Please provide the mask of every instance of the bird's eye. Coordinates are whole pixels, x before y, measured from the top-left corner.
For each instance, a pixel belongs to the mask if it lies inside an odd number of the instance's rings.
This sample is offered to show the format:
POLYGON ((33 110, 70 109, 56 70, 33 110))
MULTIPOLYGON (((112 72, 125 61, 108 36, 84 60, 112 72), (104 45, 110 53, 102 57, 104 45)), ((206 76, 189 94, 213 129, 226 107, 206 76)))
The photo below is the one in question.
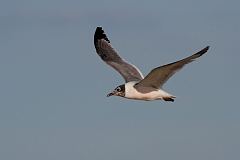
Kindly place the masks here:
POLYGON ((115 89, 119 92, 122 90, 120 89, 122 88, 118 87, 115 89))

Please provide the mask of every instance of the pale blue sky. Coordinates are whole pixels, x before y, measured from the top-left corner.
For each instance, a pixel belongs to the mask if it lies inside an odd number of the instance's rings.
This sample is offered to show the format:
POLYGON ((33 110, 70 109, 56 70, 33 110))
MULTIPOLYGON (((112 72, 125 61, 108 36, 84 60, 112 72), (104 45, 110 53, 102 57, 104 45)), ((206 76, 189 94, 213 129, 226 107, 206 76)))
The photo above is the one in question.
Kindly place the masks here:
POLYGON ((240 2, 236 0, 203 0, 199 1, 191 0, 131 1, 127 0, 115 1, 105 0, 101 1, 51 0, 34 1, 30 0, 11 1, 4 0, 0 2, 0 139, 0 159, 9 160, 50 160, 54 159, 63 160, 69 159, 74 160, 144 160, 148 159, 181 160, 234 160, 240 158, 240 130, 239 83, 240 79, 239 70, 240 31, 239 10, 240 2), (116 97, 107 98, 106 94, 124 81, 114 70, 104 64, 96 54, 93 44, 93 34, 97 26, 102 26, 105 30, 114 47, 124 58, 138 66, 145 75, 153 68, 185 57, 209 45, 211 46, 209 52, 197 61, 187 66, 168 81, 164 88, 169 92, 177 96, 174 103, 159 101, 148 102, 140 101, 133 101, 116 97))

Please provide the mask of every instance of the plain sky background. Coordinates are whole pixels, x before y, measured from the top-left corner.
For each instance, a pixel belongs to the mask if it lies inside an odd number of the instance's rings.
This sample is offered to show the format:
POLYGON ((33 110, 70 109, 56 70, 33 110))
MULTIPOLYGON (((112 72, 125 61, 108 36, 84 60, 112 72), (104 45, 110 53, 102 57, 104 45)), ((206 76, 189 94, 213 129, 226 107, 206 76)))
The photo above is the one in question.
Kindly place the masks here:
POLYGON ((0 0, 0 160, 7 160, 96 160, 140 160, 153 159, 176 160, 235 160, 240 158, 240 119, 239 90, 240 72, 239 57, 240 43, 240 4, 239 0, 161 0, 157 1, 123 0, 116 1, 106 0, 88 0, 84 1, 78 0, 0 0), (186 57, 210 44, 210 51, 195 62, 190 64, 170 79, 164 87, 167 91, 177 96, 174 103, 159 101, 150 102, 129 100, 118 97, 106 98, 107 93, 118 85, 124 82, 120 75, 102 62, 96 53, 93 43, 93 35, 97 26, 102 26, 107 34, 113 46, 124 58, 133 63, 146 75, 153 68, 186 57))

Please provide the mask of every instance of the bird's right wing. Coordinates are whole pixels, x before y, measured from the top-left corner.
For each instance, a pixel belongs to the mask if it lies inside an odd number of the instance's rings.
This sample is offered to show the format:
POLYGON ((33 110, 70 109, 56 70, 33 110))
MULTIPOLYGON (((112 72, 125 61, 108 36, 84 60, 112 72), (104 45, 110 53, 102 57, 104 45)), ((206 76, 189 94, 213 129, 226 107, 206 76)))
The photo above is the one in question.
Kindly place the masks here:
POLYGON ((138 68, 122 59, 118 54, 112 47, 109 40, 103 30, 102 27, 97 27, 94 36, 94 43, 96 50, 97 54, 101 57, 102 60, 112 67, 122 75, 126 82, 133 81, 138 81, 143 79, 142 73, 140 72, 138 68))
POLYGON ((158 67, 154 69, 142 80, 134 86, 135 88, 142 87, 152 87, 157 89, 162 87, 163 84, 173 75, 178 71, 185 65, 193 61, 197 58, 201 56, 208 51, 209 47, 208 45, 207 47, 196 53, 184 59, 165 65, 158 67))

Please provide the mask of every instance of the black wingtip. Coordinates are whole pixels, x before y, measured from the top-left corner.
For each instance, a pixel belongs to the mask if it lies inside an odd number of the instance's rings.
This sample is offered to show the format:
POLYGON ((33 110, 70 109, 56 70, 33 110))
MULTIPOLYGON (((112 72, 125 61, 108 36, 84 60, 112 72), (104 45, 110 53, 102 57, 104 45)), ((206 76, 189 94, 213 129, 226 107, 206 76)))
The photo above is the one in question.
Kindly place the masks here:
POLYGON ((206 52, 209 50, 210 46, 208 46, 204 48, 203 51, 206 52))
POLYGON ((205 47, 203 50, 206 50, 206 52, 209 50, 210 46, 205 47))
POLYGON ((94 35, 94 43, 98 42, 96 41, 102 39, 103 39, 107 41, 109 44, 110 42, 105 33, 104 34, 104 29, 103 31, 102 27, 98 26, 100 27, 97 27, 94 35))
POLYGON ((200 56, 202 56, 204 54, 209 50, 210 46, 208 46, 206 47, 197 53, 196 54, 200 56))

